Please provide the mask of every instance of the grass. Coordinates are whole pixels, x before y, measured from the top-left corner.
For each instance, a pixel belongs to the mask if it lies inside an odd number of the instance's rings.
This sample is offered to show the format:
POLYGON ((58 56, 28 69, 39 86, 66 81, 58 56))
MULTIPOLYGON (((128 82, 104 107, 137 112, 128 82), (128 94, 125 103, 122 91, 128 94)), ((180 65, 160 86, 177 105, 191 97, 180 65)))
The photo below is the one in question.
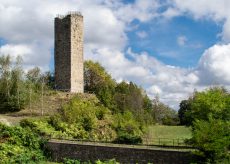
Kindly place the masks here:
POLYGON ((186 146, 186 144, 184 142, 185 139, 187 139, 191 138, 191 129, 187 127, 183 126, 171 126, 157 125, 153 125, 155 126, 150 126, 147 130, 147 131, 144 137, 143 138, 144 143, 147 144, 159 145, 170 146, 186 146))
MULTIPOLYGON (((45 116, 50 116, 56 113, 59 108, 61 108, 61 106, 69 101, 75 94, 65 92, 57 91, 49 91, 49 90, 45 92, 43 98, 40 94, 40 97, 37 97, 37 99, 28 104, 25 109, 22 109, 22 110, 18 112, 6 113, 0 113, 0 122, 4 123, 8 125, 18 125, 21 120, 27 118, 41 118, 45 116)), ((83 94, 80 96, 92 96, 89 94, 83 94)))

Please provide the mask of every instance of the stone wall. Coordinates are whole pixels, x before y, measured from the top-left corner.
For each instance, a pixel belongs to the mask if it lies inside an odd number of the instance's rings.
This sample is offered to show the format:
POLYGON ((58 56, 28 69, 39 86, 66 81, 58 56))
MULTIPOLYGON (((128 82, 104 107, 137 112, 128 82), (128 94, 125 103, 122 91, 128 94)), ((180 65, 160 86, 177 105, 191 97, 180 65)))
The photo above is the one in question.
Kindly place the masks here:
POLYGON ((83 79, 83 16, 78 13, 71 13, 64 16, 60 16, 55 18, 55 80, 56 88, 61 90, 65 90, 73 92, 78 92, 83 93, 84 82, 83 79))
POLYGON ((48 148, 51 152, 52 160, 61 162, 64 158, 77 159, 83 161, 95 161, 99 159, 103 161, 111 159, 115 159, 121 163, 144 163, 165 164, 187 164, 191 160, 192 156, 190 152, 173 151, 160 150, 148 149, 138 148, 120 147, 112 146, 88 145, 73 143, 69 143, 65 142, 60 143, 51 141, 46 144, 48 148))

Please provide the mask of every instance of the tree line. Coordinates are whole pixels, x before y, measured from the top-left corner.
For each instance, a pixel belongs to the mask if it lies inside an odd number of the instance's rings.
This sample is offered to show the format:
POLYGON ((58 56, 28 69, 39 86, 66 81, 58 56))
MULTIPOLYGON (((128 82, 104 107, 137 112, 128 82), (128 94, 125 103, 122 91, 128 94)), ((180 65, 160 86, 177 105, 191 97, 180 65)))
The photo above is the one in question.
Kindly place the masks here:
POLYGON ((127 111, 131 112, 137 120, 144 124, 151 124, 158 123, 168 125, 177 125, 179 121, 178 119, 177 112, 161 102, 160 102, 158 98, 151 100, 146 93, 144 89, 132 82, 127 82, 123 81, 118 83, 112 78, 100 64, 92 61, 86 61, 84 64, 84 85, 85 92, 94 93, 101 102, 107 107, 113 111, 113 113, 124 113, 127 111))
MULTIPOLYGON (((103 105, 115 113, 124 113, 129 110, 135 117, 139 121, 143 124, 150 124, 157 123, 169 125, 174 125, 178 123, 177 113, 169 107, 160 102, 158 99, 151 100, 147 95, 144 89, 143 89, 132 82, 125 82, 117 83, 106 71, 100 64, 92 61, 85 61, 84 66, 84 88, 85 92, 94 93, 103 105)), ((21 57, 16 58, 15 62, 13 62, 9 55, 0 57, 0 113, 18 111, 22 110, 26 107, 30 108, 31 103, 42 100, 40 99, 47 90, 55 90, 54 77, 53 73, 49 72, 42 72, 38 66, 26 71, 22 68, 23 61, 21 57)))
POLYGON ((26 72, 23 69, 22 64, 23 60, 19 55, 13 63, 12 60, 9 55, 6 56, 1 56, 0 59, 0 111, 1 113, 19 111, 25 108, 29 103, 30 102, 36 100, 42 93, 46 88, 50 88, 51 84, 53 80, 53 77, 50 72, 48 72, 42 73, 41 69, 39 67, 35 67, 31 69, 26 72))

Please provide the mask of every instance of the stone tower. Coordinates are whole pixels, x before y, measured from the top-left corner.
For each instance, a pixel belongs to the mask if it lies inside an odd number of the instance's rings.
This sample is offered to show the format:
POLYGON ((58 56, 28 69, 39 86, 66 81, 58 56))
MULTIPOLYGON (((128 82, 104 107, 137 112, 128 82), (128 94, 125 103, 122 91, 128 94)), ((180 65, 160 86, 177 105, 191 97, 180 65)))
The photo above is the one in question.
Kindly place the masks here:
POLYGON ((72 12, 65 15, 58 15, 55 19, 55 83, 57 89, 66 91, 82 93, 84 92, 83 67, 83 16, 78 12, 72 12))

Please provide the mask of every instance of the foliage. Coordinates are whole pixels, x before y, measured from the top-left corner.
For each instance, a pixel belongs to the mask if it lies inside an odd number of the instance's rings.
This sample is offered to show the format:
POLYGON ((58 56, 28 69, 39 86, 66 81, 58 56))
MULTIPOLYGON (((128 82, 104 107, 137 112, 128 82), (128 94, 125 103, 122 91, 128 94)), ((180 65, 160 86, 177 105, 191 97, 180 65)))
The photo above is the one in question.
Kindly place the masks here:
POLYGON ((107 108, 100 104, 98 100, 95 96, 91 95, 78 94, 74 97, 66 104, 60 109, 59 109, 57 114, 49 118, 38 120, 29 119, 21 121, 21 126, 25 127, 29 127, 39 133, 43 135, 50 135, 55 138, 70 138, 79 139, 96 140, 111 141, 116 137, 116 133, 112 127, 113 118, 111 112, 107 108))
POLYGON ((221 164, 225 160, 230 160, 229 154, 230 146, 230 96, 228 92, 224 88, 214 87, 202 92, 195 92, 193 96, 187 102, 189 103, 182 102, 183 105, 180 112, 181 114, 181 120, 188 119, 187 124, 192 126, 192 138, 189 142, 200 150, 196 153, 201 156, 202 160, 206 162, 216 163, 220 162, 221 164))
POLYGON ((191 99, 187 99, 189 100, 182 100, 180 104, 180 107, 178 111, 178 116, 180 121, 180 125, 191 125, 192 121, 191 114, 190 116, 191 108, 191 101, 192 103, 191 99))
POLYGON ((193 101, 192 99, 191 109, 192 107, 190 114, 193 120, 197 119, 200 120, 208 120, 209 116, 211 115, 213 118, 218 119, 226 120, 230 120, 230 109, 229 111, 230 105, 230 96, 228 92, 225 89, 216 87, 217 88, 210 88, 209 90, 202 92, 197 92, 194 96, 193 101))
POLYGON ((28 127, 32 129, 41 135, 51 136, 55 138, 71 138, 88 140, 113 141, 124 143, 140 143, 144 128, 141 123, 136 120, 131 112, 120 113, 116 114, 112 114, 110 110, 99 103, 98 99, 95 96, 89 95, 85 97, 79 93, 68 103, 61 108, 56 115, 49 118, 36 120, 32 119, 28 119, 21 121, 20 125, 23 127, 28 127))
POLYGON ((153 109, 152 114, 155 119, 156 122, 160 124, 167 125, 178 125, 179 121, 178 116, 176 111, 172 109, 168 106, 159 101, 159 99, 157 96, 153 101, 153 109))
POLYGON ((181 123, 185 123, 182 121, 185 120, 187 125, 192 125, 194 120, 207 120, 210 116, 214 118, 215 119, 230 120, 230 109, 229 111, 230 105, 230 96, 228 92, 223 88, 218 87, 214 87, 202 92, 195 92, 194 95, 187 100, 183 100, 181 103, 180 109, 179 111, 181 123))
MULTIPOLYGON (((90 164, 93 162, 87 161, 89 162, 82 162, 79 160, 65 158, 63 163, 66 164, 90 164)), ((98 164, 120 164, 113 159, 110 160, 106 161, 102 161, 98 160, 94 162, 92 163, 98 164)))
POLYGON ((141 111, 143 106, 143 97, 141 91, 134 83, 130 82, 131 83, 122 82, 118 84, 116 88, 115 100, 118 108, 122 113, 126 110, 130 111, 137 112, 141 111))
POLYGON ((45 159, 45 157, 42 150, 43 150, 44 141, 36 134, 29 129, 28 128, 14 127, 9 127, 5 125, 1 124, 0 125, 0 155, 1 163, 26 163, 30 162, 30 163, 39 161, 45 159))
POLYGON ((100 101, 107 107, 112 108, 113 108, 113 96, 116 83, 115 82, 111 77, 99 63, 95 63, 91 61, 86 61, 84 64, 84 89, 86 92, 95 93, 100 101))
POLYGON ((1 113, 6 112, 10 112, 19 111, 23 109, 30 103, 38 99, 38 96, 40 96, 44 90, 48 88, 52 85, 52 81, 53 79, 51 73, 48 72, 43 74, 40 69, 36 67, 30 70, 29 69, 26 75, 24 72, 22 66, 22 58, 18 57, 16 58, 16 62, 12 61, 9 55, 7 56, 1 56, 0 59, 0 111, 1 113))
POLYGON ((99 63, 95 63, 91 61, 86 61, 84 64, 85 89, 86 92, 91 92, 95 93, 97 97, 103 105, 107 107, 114 113, 124 113, 125 111, 129 111, 133 113, 134 117, 141 123, 146 125, 154 123, 154 119, 151 114, 152 108, 152 102, 143 90, 135 84, 131 82, 129 83, 126 82, 116 83, 111 77, 99 63))
POLYGON ((230 148, 230 122, 228 121, 226 122, 222 120, 216 119, 214 119, 210 117, 208 121, 202 120, 196 120, 194 123, 193 132, 193 136, 190 142, 192 145, 198 148, 199 152, 196 154, 203 158, 201 159, 204 161, 212 163, 222 163, 226 160, 230 161, 230 156, 229 152, 230 148))
POLYGON ((13 65, 9 55, 7 56, 1 56, 0 59, 0 112, 13 111, 17 111, 25 107, 26 103, 25 89, 24 88, 22 79, 23 77, 23 71, 21 66, 22 60, 19 56, 18 58, 17 56, 16 63, 13 65))
POLYGON ((143 127, 141 127, 140 123, 135 120, 133 114, 130 112, 126 112, 123 114, 117 114, 115 117, 116 122, 114 122, 114 126, 117 132, 117 136, 118 135, 115 141, 113 142, 120 143, 135 144, 140 143, 142 142, 142 138, 141 138, 143 134, 143 127))

